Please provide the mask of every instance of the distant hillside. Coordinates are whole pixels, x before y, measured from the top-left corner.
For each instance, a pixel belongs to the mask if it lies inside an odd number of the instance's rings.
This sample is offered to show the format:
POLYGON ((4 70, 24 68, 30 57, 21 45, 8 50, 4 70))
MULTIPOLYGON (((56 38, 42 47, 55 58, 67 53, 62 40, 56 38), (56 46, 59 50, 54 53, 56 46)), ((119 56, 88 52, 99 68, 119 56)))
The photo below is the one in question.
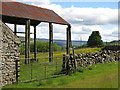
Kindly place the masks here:
POLYGON ((113 40, 115 41, 111 41, 110 43, 120 43, 120 40, 113 40))
MULTIPOLYGON (((54 40, 52 41, 56 43, 55 44, 62 47, 66 46, 66 40, 54 40)), ((86 41, 77 41, 73 40, 72 43, 73 46, 79 46, 84 44, 88 42, 86 41)), ((48 39, 40 39, 38 38, 36 39, 42 42, 45 41, 46 42, 50 40, 48 39)), ((22 40, 20 41, 25 41, 24 37, 20 37, 22 36, 18 37, 22 40)), ((33 41, 33 38, 29 39, 32 41, 33 41)))
MULTIPOLYGON (((66 46, 66 40, 54 40, 52 41, 56 43, 56 45, 63 47, 61 46, 66 46)), ((75 46, 79 46, 84 44, 88 42, 86 41, 72 41, 72 45, 75 46)), ((47 39, 39 39, 37 40, 44 41, 50 41, 47 39)))
POLYGON ((110 42, 106 42, 105 45, 118 45, 119 44, 120 46, 120 40, 114 40, 110 42))

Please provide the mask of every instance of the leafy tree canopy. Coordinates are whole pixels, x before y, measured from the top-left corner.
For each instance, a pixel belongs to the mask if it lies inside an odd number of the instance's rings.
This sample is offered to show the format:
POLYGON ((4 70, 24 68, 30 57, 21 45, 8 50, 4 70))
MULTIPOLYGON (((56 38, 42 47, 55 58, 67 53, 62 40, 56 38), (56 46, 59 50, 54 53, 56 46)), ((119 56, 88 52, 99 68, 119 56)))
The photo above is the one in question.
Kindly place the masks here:
MULTIPOLYGON (((48 52, 49 50, 49 42, 43 42, 37 41, 36 44, 37 48, 37 52, 48 52)), ((53 51, 58 51, 62 48, 58 46, 57 46, 53 41, 53 51)), ((30 52, 34 52, 34 42, 31 42, 30 45, 30 52)), ((25 45, 21 45, 21 49, 20 50, 21 54, 24 54, 25 52, 25 45)))

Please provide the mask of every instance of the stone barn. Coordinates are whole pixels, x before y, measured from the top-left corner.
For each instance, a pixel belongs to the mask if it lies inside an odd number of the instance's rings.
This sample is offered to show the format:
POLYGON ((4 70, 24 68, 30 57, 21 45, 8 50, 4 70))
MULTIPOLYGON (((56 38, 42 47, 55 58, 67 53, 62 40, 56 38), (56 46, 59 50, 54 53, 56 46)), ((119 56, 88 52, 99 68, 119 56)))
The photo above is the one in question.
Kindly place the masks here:
MULTIPOLYGON (((0 20, 0 86, 3 86, 9 84, 13 84, 11 83, 16 82, 16 60, 20 59, 19 58, 20 53, 19 51, 20 47, 19 47, 21 42, 20 40, 12 31, 7 25, 0 20)), ((19 67, 18 68, 19 70, 19 67)))

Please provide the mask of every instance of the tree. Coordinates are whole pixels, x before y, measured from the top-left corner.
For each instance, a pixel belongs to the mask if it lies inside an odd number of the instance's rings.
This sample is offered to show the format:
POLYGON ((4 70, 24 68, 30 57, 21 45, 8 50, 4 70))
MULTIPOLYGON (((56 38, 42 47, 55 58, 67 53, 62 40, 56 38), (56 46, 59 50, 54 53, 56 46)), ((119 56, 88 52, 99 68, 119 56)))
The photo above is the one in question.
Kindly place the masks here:
MULTIPOLYGON (((37 52, 48 52, 49 50, 49 42, 47 42, 43 41, 43 42, 38 41, 36 42, 37 48, 37 52)), ((53 51, 59 51, 61 48, 58 46, 53 42, 53 51)), ((30 48, 31 52, 34 52, 34 42, 31 42, 30 44, 30 48)))
MULTIPOLYGON (((37 52, 48 52, 49 50, 49 42, 46 42, 42 41, 44 42, 37 41, 36 44, 37 48, 37 52)), ((58 46, 57 46, 53 41, 53 51, 58 51, 62 48, 58 46)), ((30 44, 30 52, 34 52, 34 43, 33 40, 30 44)), ((21 45, 20 52, 22 54, 26 53, 25 52, 25 45, 21 45)))
POLYGON ((101 40, 101 36, 99 32, 100 31, 93 31, 91 35, 90 35, 87 43, 89 47, 100 46, 98 45, 103 45, 103 41, 101 40))

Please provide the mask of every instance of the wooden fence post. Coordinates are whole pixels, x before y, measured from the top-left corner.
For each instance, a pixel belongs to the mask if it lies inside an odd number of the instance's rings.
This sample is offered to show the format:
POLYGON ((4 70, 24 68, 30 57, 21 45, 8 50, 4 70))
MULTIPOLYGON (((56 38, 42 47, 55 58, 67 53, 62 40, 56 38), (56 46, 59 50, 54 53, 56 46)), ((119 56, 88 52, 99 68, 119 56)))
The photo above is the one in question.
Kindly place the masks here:
POLYGON ((64 72, 66 70, 65 65, 65 54, 63 54, 63 60, 62 71, 64 72))
POLYGON ((32 71, 33 73, 32 66, 33 61, 32 63, 33 59, 30 59, 31 69, 31 81, 32 79, 32 71))
POLYGON ((76 68, 76 63, 75 58, 76 60, 75 56, 74 47, 73 49, 73 54, 74 66, 75 70, 76 68))
POLYGON ((67 61, 66 65, 66 69, 67 73, 65 74, 69 74, 69 68, 70 70, 69 63, 69 53, 66 57, 66 61, 67 61))
POLYGON ((18 82, 18 60, 14 61, 16 62, 16 82, 18 82))
POLYGON ((57 72, 57 61, 56 63, 56 74, 57 72))
POLYGON ((46 69, 46 62, 45 65, 45 78, 47 78, 46 69))

